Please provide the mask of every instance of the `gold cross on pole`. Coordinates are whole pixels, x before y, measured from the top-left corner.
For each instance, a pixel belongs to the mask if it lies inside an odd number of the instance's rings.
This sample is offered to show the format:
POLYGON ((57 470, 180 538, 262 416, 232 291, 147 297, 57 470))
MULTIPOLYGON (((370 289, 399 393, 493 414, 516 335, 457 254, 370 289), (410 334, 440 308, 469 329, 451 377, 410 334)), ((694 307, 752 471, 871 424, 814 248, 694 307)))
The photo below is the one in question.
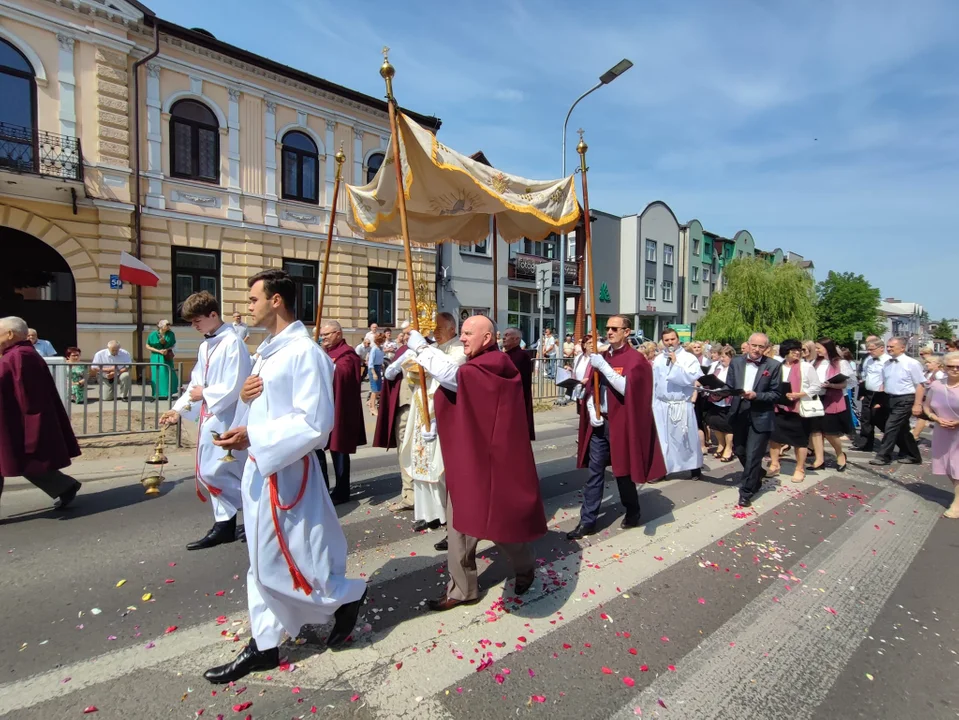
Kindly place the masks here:
POLYGON ((388 60, 388 54, 390 50, 389 46, 384 46, 381 52, 382 52, 385 61, 388 60))
POLYGON ((581 128, 576 131, 579 136, 581 141, 583 140, 583 136, 585 131, 581 128))

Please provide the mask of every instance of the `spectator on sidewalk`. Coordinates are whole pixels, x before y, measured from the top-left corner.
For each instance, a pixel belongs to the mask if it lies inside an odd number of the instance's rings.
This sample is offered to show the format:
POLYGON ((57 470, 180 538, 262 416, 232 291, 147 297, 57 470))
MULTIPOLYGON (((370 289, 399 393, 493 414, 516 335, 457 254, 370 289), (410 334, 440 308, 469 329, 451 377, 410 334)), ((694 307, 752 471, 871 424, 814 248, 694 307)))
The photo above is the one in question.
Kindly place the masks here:
POLYGON ((100 378, 100 384, 103 389, 102 400, 114 400, 115 388, 119 386, 119 398, 125 401, 129 400, 131 387, 131 379, 129 371, 129 366, 132 361, 130 353, 123 349, 118 341, 110 340, 106 349, 100 350, 94 355, 91 370, 100 378))
POLYGON ((28 328, 27 339, 32 343, 35 350, 43 357, 55 357, 57 353, 52 344, 48 340, 38 338, 37 330, 33 328, 28 328))
POLYGON ((74 499, 82 484, 62 472, 80 452, 71 424, 47 365, 34 349, 33 344, 27 337, 28 328, 21 318, 11 316, 0 319, 0 438, 0 495, 3 489, 4 477, 23 476, 54 499, 54 508, 65 509, 74 499))
POLYGON ((233 322, 232 327, 238 338, 244 343, 248 340, 250 334, 248 325, 242 322, 242 316, 240 312, 235 312, 233 315, 233 322))
POLYGON ((360 358, 362 362, 361 383, 367 378, 368 374, 367 362, 372 346, 372 339, 368 339, 364 337, 363 341, 354 348, 355 352, 360 358))

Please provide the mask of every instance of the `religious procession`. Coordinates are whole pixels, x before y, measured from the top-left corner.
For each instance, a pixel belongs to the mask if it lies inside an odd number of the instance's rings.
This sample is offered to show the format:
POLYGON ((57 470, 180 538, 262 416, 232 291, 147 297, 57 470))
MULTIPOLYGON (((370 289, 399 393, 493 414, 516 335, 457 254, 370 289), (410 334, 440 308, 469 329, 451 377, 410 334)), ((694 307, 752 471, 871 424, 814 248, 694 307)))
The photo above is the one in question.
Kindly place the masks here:
MULTIPOLYGON (((530 180, 500 170, 447 147, 401 109, 393 93, 394 67, 385 56, 382 66, 391 131, 383 163, 367 185, 342 182, 343 152, 337 153, 330 219, 312 329, 297 317, 298 286, 288 271, 267 267, 246 278, 247 315, 228 324, 221 300, 206 289, 191 293, 178 313, 201 340, 185 389, 159 417, 160 426, 196 434, 189 491, 213 513, 208 532, 187 544, 185 565, 220 544, 246 544, 244 604, 249 635, 226 662, 181 671, 238 695, 247 688, 235 685, 252 674, 290 671, 288 654, 308 628, 323 627, 325 649, 349 650, 369 628, 362 620, 390 602, 366 573, 350 572, 353 539, 337 509, 356 500, 352 458, 366 445, 388 452, 400 483, 389 486, 388 514, 409 520, 403 532, 436 533, 435 552, 444 553, 442 592, 426 600, 424 610, 451 618, 486 599, 518 611, 531 591, 567 584, 533 545, 546 536, 560 512, 543 493, 533 387, 538 370, 518 327, 500 328, 482 313, 460 320, 436 309, 414 275, 413 249, 451 243, 470 247, 491 236, 494 259, 498 246, 584 228, 585 325, 565 379, 550 375, 553 384, 565 383, 575 404, 575 434, 564 441, 574 459, 575 526, 561 534, 586 556, 594 542, 608 541, 611 525, 600 523, 610 475, 623 513, 615 528, 656 534, 661 513, 644 505, 663 501, 652 487, 668 479, 703 481, 707 462, 738 464, 717 529, 730 518, 751 523, 759 495, 784 491, 773 482, 791 450, 796 457, 792 484, 806 488, 807 448, 812 451, 810 473, 825 469, 823 438, 834 448, 836 472, 846 471, 845 438, 873 448, 873 427, 866 428, 846 389, 862 383, 873 417, 885 412, 878 461, 923 462, 909 424, 910 413, 934 418, 940 407, 923 400, 930 380, 904 353, 901 340, 866 339, 875 360, 857 368, 842 360, 829 337, 805 346, 800 338, 775 344, 756 331, 739 348, 682 341, 676 329, 664 327, 656 344, 636 345, 632 315, 613 314, 598 322, 590 221, 588 145, 580 132, 577 172, 556 180, 530 180), (367 240, 402 241, 408 301, 388 358, 375 327, 363 347, 353 348, 333 315, 327 290, 338 195, 343 189, 349 226, 367 240), (493 549, 509 563, 500 599, 488 598, 487 553, 493 549), (251 353, 244 319, 267 336, 251 353), (369 397, 364 399, 365 373, 369 372, 369 397), (376 416, 368 438, 367 414, 376 416)), ((81 452, 59 392, 21 317, 0 318, 1 477, 22 476, 53 499, 57 511, 83 509, 83 485, 64 471, 81 452)), ((154 496, 166 480, 160 468, 143 483, 154 496)), ((608 573, 609 602, 629 596, 608 573)), ((493 665, 492 652, 476 657, 481 671, 493 665)), ((373 561, 372 574, 385 571, 392 558, 373 561)), ((154 467, 168 462, 159 444, 154 467)), ((494 274, 491 316, 498 315, 494 274)), ((957 499, 945 516, 959 516, 957 499)), ((534 692, 529 707, 547 700, 534 692)))

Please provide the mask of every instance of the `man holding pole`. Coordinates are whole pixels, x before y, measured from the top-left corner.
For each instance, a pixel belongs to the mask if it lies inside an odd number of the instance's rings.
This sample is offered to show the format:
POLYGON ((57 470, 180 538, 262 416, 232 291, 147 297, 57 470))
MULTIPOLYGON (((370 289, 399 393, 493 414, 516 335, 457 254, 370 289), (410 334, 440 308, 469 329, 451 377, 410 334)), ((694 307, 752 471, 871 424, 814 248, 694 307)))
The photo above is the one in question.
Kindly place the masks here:
POLYGON ((198 421, 198 433, 196 447, 195 478, 197 495, 205 503, 204 489, 209 493, 215 521, 213 526, 203 538, 187 545, 188 550, 203 549, 245 538, 242 526, 238 532, 236 515, 242 504, 240 484, 246 453, 241 451, 236 454, 237 462, 221 462, 225 454, 214 446, 214 438, 232 428, 236 417, 241 389, 251 370, 251 360, 249 352, 232 327, 223 322, 218 301, 207 290, 190 295, 182 305, 181 314, 204 338, 199 347, 197 360, 192 372, 189 389, 160 418, 161 425, 176 424, 182 417, 198 421))
MULTIPOLYGON (((363 416, 361 382, 362 362, 356 352, 343 338, 342 328, 339 322, 331 320, 323 323, 320 329, 320 343, 334 364, 333 390, 334 412, 334 423, 326 449, 330 451, 336 484, 331 493, 333 504, 338 505, 348 502, 350 493, 350 456, 356 452, 358 446, 366 444, 367 440, 363 416)), ((325 451, 319 448, 316 452, 327 488, 330 487, 325 451)))

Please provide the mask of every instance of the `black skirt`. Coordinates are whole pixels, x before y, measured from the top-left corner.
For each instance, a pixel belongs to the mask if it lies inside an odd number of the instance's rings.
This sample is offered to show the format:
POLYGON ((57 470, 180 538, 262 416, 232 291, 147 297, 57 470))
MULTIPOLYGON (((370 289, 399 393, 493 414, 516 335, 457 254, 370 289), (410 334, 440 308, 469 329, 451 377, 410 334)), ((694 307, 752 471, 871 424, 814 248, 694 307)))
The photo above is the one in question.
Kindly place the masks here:
POLYGON ((733 429, 729 421, 728 416, 729 408, 726 406, 719 406, 709 401, 709 407, 707 408, 706 419, 707 424, 710 429, 722 433, 729 434, 733 433, 733 429))
POLYGON ((844 401, 844 407, 841 412, 833 414, 826 414, 822 419, 821 431, 824 435, 833 436, 852 435, 854 431, 848 407, 844 401))
POLYGON ((790 412, 777 412, 775 416, 774 429, 770 437, 771 442, 802 448, 808 447, 811 421, 817 418, 803 418, 798 413, 790 412))

